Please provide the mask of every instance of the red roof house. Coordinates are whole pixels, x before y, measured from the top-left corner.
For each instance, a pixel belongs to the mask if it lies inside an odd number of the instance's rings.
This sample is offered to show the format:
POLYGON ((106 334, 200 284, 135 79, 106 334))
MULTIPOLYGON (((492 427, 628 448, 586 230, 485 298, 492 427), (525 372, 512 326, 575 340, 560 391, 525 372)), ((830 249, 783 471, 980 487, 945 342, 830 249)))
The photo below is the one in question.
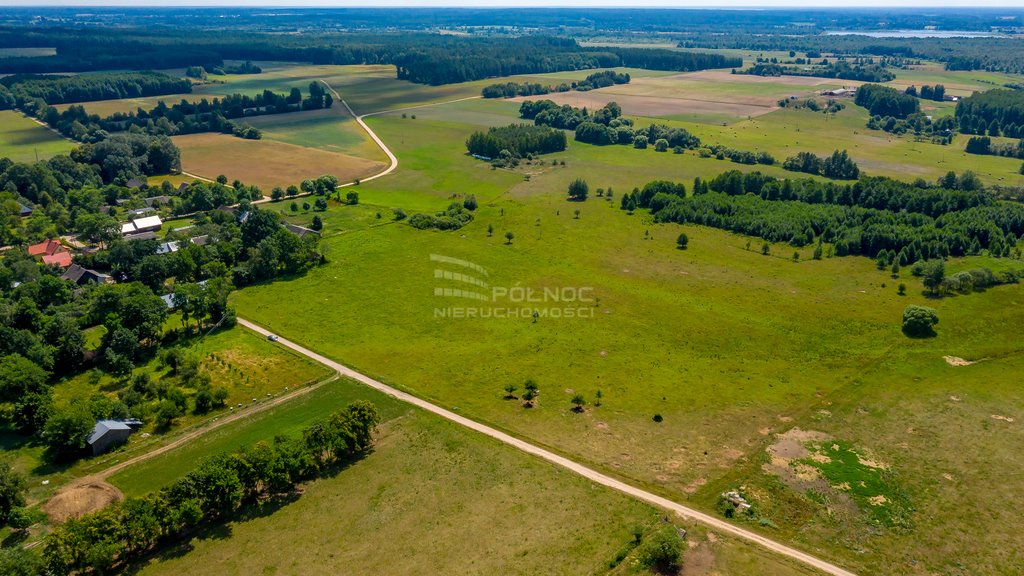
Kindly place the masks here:
POLYGON ((65 251, 59 241, 49 239, 37 244, 32 245, 28 247, 28 253, 35 256, 48 255, 52 255, 61 251, 65 251))
POLYGON ((44 255, 42 258, 43 263, 47 265, 54 265, 63 268, 69 267, 72 263, 72 256, 68 251, 64 250, 53 254, 44 255))

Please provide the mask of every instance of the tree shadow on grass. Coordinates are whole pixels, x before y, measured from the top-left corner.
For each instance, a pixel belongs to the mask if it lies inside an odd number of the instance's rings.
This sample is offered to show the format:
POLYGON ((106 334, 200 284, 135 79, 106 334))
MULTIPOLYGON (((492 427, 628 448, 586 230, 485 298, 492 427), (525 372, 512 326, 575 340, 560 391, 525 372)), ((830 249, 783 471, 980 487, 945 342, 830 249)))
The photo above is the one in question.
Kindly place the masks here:
MULTIPOLYGON (((183 557, 195 548, 194 542, 203 540, 226 541, 233 537, 233 527, 238 524, 268 517, 300 499, 302 492, 300 483, 298 488, 287 493, 275 494, 263 500, 243 506, 240 510, 212 524, 199 528, 165 544, 163 548, 157 549, 125 566, 121 573, 129 575, 137 575, 150 565, 183 557)), ((365 451, 344 457, 334 464, 323 469, 318 476, 307 481, 311 482, 332 478, 374 452, 372 447, 365 451)))

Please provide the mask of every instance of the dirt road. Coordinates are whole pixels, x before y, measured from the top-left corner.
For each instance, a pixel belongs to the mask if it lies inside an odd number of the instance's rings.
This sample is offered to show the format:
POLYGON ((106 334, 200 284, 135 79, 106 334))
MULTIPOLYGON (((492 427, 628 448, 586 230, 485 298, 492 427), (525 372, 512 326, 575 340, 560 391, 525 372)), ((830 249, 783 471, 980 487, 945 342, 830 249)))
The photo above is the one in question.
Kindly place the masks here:
MULTIPOLYGON (((278 343, 337 371, 342 375, 410 404, 562 467, 580 475, 598 484, 611 488, 658 507, 672 511, 685 518, 699 522, 714 529, 746 540, 779 554, 796 560, 833 576, 854 576, 854 573, 811 555, 780 543, 716 517, 633 486, 564 457, 462 416, 382 383, 284 338, 279 338, 278 343)), ((265 336, 271 335, 270 331, 252 322, 239 318, 239 324, 265 336)))

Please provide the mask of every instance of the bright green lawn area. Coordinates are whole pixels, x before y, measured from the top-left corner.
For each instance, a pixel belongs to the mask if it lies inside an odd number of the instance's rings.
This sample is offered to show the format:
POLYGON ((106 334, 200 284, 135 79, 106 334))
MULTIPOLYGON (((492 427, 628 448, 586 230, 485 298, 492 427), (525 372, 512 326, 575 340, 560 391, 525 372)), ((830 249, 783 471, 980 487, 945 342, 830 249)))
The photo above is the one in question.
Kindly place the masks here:
MULTIPOLYGON (((879 416, 879 429, 901 429, 899 414, 917 410, 938 428, 946 422, 902 376, 913 373, 920 388, 950 377, 946 353, 968 358, 1015 358, 1024 343, 1011 327, 1024 319, 1020 286, 998 287, 981 294, 936 300, 923 297, 918 279, 895 280, 862 257, 811 260, 809 247, 794 264, 792 247, 775 245, 769 258, 747 248, 748 238, 702 227, 652 224, 641 212, 631 217, 616 208, 621 193, 659 177, 687 182, 731 169, 754 170, 724 161, 614 146, 598 147, 571 143, 569 150, 514 172, 493 169, 464 155, 463 140, 478 126, 445 119, 443 106, 423 110, 415 120, 391 113, 368 121, 402 160, 398 173, 360 186, 362 203, 434 211, 470 192, 481 205, 473 222, 457 232, 418 231, 401 223, 325 239, 332 262, 293 282, 245 289, 234 297, 240 314, 376 377, 477 419, 499 426, 667 495, 711 509, 719 493, 747 481, 762 483, 759 465, 774 432, 819 426, 819 410, 855 415, 866 406, 879 416), (491 287, 592 287, 593 318, 439 319, 434 310, 473 302, 434 296, 434 287, 463 287, 435 279, 431 253, 464 259, 486 268, 491 287), (936 306, 941 320, 937 339, 909 341, 898 327, 902 311, 908 302, 936 306), (533 377, 542 389, 539 406, 530 411, 502 398, 504 384, 522 382, 533 377), (587 178, 593 195, 584 203, 567 203, 564 190, 575 177, 587 178), (604 393, 604 404, 574 415, 568 399, 577 391, 593 402, 597 389, 604 393), (867 390, 904 390, 903 394, 865 394, 863 383, 870 375, 878 383, 867 390), (615 203, 594 197, 596 187, 615 189, 615 203), (691 237, 685 253, 674 246, 681 229, 691 237), (895 294, 898 281, 909 284, 908 297, 895 294), (513 245, 504 244, 504 231, 515 232, 513 245), (566 166, 551 167, 549 159, 565 160, 566 166), (886 368, 901 361, 899 372, 886 368)), ((977 557, 970 549, 930 551, 914 542, 988 537, 1023 545, 1010 522, 965 534, 952 531, 953 518, 920 514, 911 533, 865 539, 850 548, 842 538, 872 531, 860 514, 834 517, 802 494, 782 491, 795 507, 766 506, 767 532, 866 573, 893 573, 908 553, 936 571, 977 557)), ((803 148, 822 153, 844 147, 881 165, 880 136, 853 133, 858 116, 825 121, 824 116, 783 111, 775 121, 800 123, 800 133, 758 120, 745 129, 716 129, 731 140, 707 137, 714 127, 703 127, 702 138, 744 148, 739 136, 775 147, 795 135, 803 148)), ((847 428, 826 429, 858 450, 883 454, 913 506, 924 506, 933 484, 927 475, 915 473, 932 466, 928 451, 890 449, 889 440, 847 428)), ((1002 482, 960 484, 962 508, 1024 504, 1024 479, 1000 476, 1002 482)), ((992 361, 987 377, 959 382, 964 394, 974 395, 997 379, 1009 387, 1015 370, 992 361)), ((474 103, 451 118, 492 118, 514 103, 474 103)), ((1001 450, 987 455, 986 470, 1015 469, 1017 456, 1001 450)), ((1007 394, 998 413, 1021 421, 1024 399, 1007 394)), ((950 475, 974 479, 970 461, 946 459, 950 475)), ((954 149, 897 141, 888 150, 934 152, 954 149)), ((1003 553, 984 560, 994 566, 1011 566, 1003 553)), ((922 159, 902 171, 911 174, 928 164, 922 159)), ((964 430, 983 443, 982 430, 964 430)))
POLYGON ((67 153, 76 145, 15 111, 0 111, 0 158, 6 157, 17 162, 33 162, 38 159, 44 160, 56 155, 67 153))

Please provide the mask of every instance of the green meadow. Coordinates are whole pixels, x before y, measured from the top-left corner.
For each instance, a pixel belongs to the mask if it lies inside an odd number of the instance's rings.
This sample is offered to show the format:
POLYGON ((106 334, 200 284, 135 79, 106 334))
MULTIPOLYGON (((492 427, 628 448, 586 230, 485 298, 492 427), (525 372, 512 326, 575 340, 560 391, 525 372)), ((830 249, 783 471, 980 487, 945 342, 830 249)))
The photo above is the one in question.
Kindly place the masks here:
MULTIPOLYGON (((325 239, 331 262, 293 282, 245 289, 234 297, 240 314, 389 383, 671 497, 713 510, 720 492, 749 484, 763 513, 751 526, 866 573, 891 572, 908 556, 937 572, 966 561, 983 561, 997 570, 1013 565, 1013 548, 996 555, 950 544, 927 556, 925 543, 967 537, 953 533, 957 515, 930 496, 935 489, 935 460, 946 446, 932 442, 936 429, 952 429, 948 414, 932 410, 939 397, 959 396, 958 408, 973 410, 973 426, 957 428, 972 442, 984 444, 991 428, 1024 418, 1024 402, 1012 395, 1002 396, 998 413, 979 401, 994 379, 1008 386, 1022 347, 1010 328, 1022 319, 1019 286, 998 287, 976 295, 928 299, 916 277, 894 279, 863 258, 811 259, 810 250, 774 245, 765 257, 748 238, 702 227, 652 224, 641 211, 631 216, 617 209, 621 194, 658 177, 688 182, 730 169, 757 169, 693 155, 578 144, 511 172, 466 157, 463 142, 474 129, 516 120, 514 102, 470 101, 415 110, 416 119, 388 113, 367 121, 402 160, 397 174, 359 186, 360 207, 377 207, 385 220, 391 208, 434 212, 472 192, 480 204, 474 221, 457 232, 418 231, 403 223, 359 227, 325 239), (868 495, 834 515, 827 498, 843 499, 836 489, 822 497, 787 488, 760 468, 775 434, 797 427, 823 431, 858 453, 878 454, 894 476, 893 484, 915 510, 911 528, 877 528, 868 495), (583 318, 441 318, 436 310, 470 302, 437 296, 433 253, 466 260, 485 268, 489 286, 534 288, 585 287, 593 291, 583 318), (927 341, 908 340, 900 331, 900 314, 909 302, 938 308, 939 336, 927 341), (521 386, 529 378, 542 390, 535 409, 503 398, 506 383, 521 386), (579 204, 565 200, 566 185, 577 176, 588 179, 591 198, 579 204), (589 401, 583 414, 571 412, 570 397, 578 391, 589 401), (950 366, 945 355, 984 361, 974 366, 950 366), (690 238, 689 250, 676 250, 674 239, 684 229, 690 238), (597 187, 615 190, 612 203, 594 195, 597 187), (899 448, 883 430, 908 434, 899 448), (986 378, 959 377, 978 368, 989 372, 986 378), (908 284, 908 296, 896 294, 900 282, 908 284)), ((686 126, 706 140, 752 150, 758 142, 781 158, 787 151, 847 148, 869 173, 933 176, 974 167, 954 149, 867 133, 858 110, 848 109, 834 118, 802 111, 781 111, 731 127, 686 126), (939 169, 928 166, 944 153, 948 156, 939 169)), ((1017 503, 1022 480, 1005 474, 998 483, 977 480, 972 463, 946 455, 943 472, 957 479, 963 507, 1017 503)), ((1010 450, 986 453, 985 470, 1014 469, 1020 462, 1010 450)), ((1012 524, 1000 524, 974 536, 1016 542, 1012 524)), ((979 170, 985 179, 996 179, 1004 159, 984 158, 993 168, 979 170)), ((332 205, 323 220, 341 218, 355 207, 332 205)), ((996 266, 1001 262, 975 258, 968 264, 996 266)))
MULTIPOLYGON (((284 436, 295 436, 304 427, 358 398, 376 403, 384 419, 373 452, 330 477, 307 484, 296 499, 259 508, 234 521, 197 534, 188 542, 146 562, 136 570, 142 574, 176 574, 210 570, 233 573, 374 574, 391 571, 407 574, 433 574, 450 571, 480 574, 574 574, 633 573, 609 568, 621 551, 629 552, 632 528, 651 530, 662 521, 656 510, 436 417, 408 407, 384 395, 347 380, 337 380, 281 406, 213 431, 182 447, 139 464, 110 478, 126 495, 140 495, 156 489, 192 468, 200 458, 284 436), (271 543, 288 538, 293 550, 285 559, 271 543)), ((688 529, 691 548, 685 562, 695 567, 712 567, 735 576, 756 575, 766 568, 782 576, 815 574, 793 563, 779 560, 743 542, 712 534, 698 526, 680 523, 688 529)), ((628 555, 620 567, 625 570, 633 563, 628 555)))
POLYGON ((59 154, 65 154, 75 147, 74 143, 68 141, 32 120, 15 111, 0 111, 0 158, 6 157, 17 162, 33 162, 37 160, 44 160, 59 154))

